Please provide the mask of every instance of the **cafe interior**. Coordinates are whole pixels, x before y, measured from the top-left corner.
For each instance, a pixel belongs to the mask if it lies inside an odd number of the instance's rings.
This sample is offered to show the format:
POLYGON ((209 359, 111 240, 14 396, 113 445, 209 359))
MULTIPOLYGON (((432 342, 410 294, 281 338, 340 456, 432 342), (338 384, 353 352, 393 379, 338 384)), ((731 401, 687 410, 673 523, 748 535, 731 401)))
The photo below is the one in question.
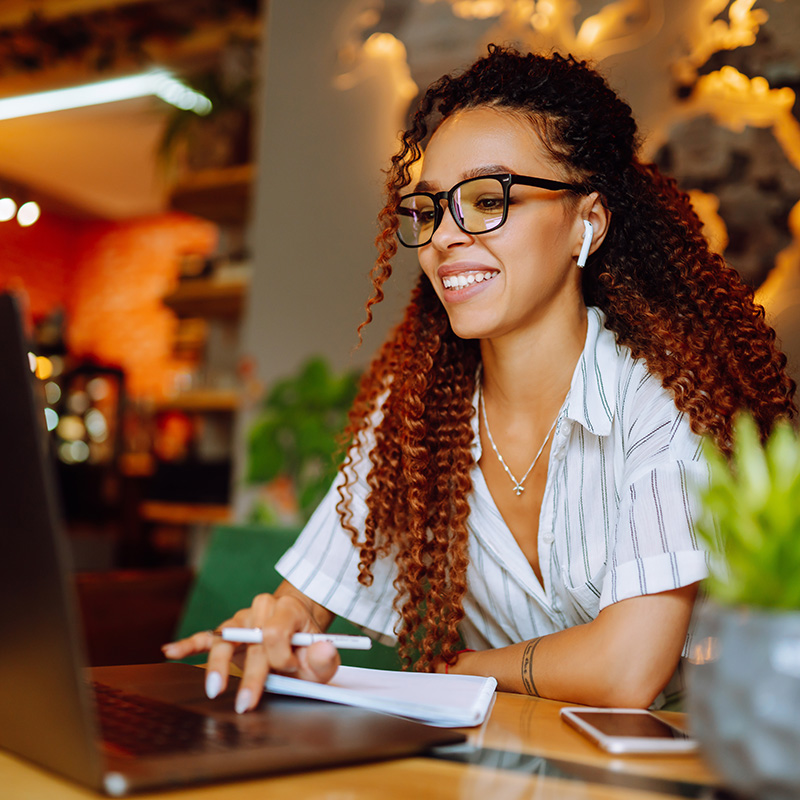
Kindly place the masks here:
MULTIPOLYGON (((160 644, 200 623, 204 578, 221 591, 251 591, 252 538, 282 546, 297 533, 330 477, 329 463, 358 375, 401 312, 413 282, 413 267, 396 276, 360 347, 355 332, 364 315, 383 168, 420 91, 435 78, 476 58, 490 41, 515 42, 528 49, 568 51, 594 62, 632 106, 645 137, 643 152, 689 192, 711 243, 758 293, 796 380, 800 381, 800 87, 800 4, 790 0, 201 0, 6 0, 0 4, 0 291, 14 292, 22 307, 57 477, 89 660, 93 666, 161 661, 160 644), (310 442, 297 439, 298 419, 320 419, 310 442), (350 219, 335 220, 325 211, 348 195, 350 219)), ((562 797, 553 785, 540 795, 516 772, 507 797, 562 797)), ((707 788, 716 780, 713 771, 694 764, 687 779, 707 788)), ((650 797, 649 789, 630 786, 623 796, 650 797)), ((672 761, 650 773, 667 782, 672 761)), ((479 782, 452 797, 478 797, 479 782)), ((520 725, 537 721, 520 710, 520 725)), ((486 795, 498 788, 484 775, 486 795)))

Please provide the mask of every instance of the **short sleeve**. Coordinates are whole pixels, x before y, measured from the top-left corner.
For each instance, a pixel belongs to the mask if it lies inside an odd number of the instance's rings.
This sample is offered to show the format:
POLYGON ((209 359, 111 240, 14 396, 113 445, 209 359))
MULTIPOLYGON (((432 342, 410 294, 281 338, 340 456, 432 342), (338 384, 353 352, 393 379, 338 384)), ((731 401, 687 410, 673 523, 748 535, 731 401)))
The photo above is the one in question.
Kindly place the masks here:
POLYGON ((704 579, 708 575, 707 556, 698 543, 693 521, 698 517, 699 509, 692 486, 707 478, 707 469, 704 463, 678 461, 652 469, 627 486, 621 500, 611 566, 604 583, 600 600, 600 608, 627 598, 676 589, 704 579))
MULTIPOLYGON (((286 580, 312 600, 377 637, 382 643, 392 645, 396 642, 395 627, 400 619, 392 605, 396 593, 393 584, 396 573, 393 558, 378 558, 372 567, 373 581, 367 588, 358 582, 359 551, 352 543, 349 532, 343 528, 336 507, 340 498, 338 489, 345 478, 340 474, 294 544, 278 562, 276 569, 286 580)), ((368 490, 366 479, 370 461, 365 457, 355 459, 350 475, 354 479, 351 484, 353 524, 357 529, 362 529, 367 512, 366 501, 368 490)))
POLYGON ((624 599, 676 589, 702 580, 708 573, 707 557, 694 525, 701 512, 699 488, 708 482, 709 474, 699 437, 690 430, 688 418, 676 408, 671 398, 651 375, 636 385, 636 396, 621 405, 628 410, 621 415, 625 462, 620 484, 618 513, 609 562, 600 597, 599 609, 624 599))

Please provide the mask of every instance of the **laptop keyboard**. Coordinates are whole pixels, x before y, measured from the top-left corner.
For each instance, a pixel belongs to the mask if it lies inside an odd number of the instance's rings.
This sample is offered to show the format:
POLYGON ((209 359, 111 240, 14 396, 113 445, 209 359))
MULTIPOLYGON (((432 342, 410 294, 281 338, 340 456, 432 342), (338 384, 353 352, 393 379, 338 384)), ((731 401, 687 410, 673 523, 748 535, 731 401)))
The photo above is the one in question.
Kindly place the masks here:
POLYGON ((145 756, 181 752, 188 753, 261 746, 273 742, 272 737, 258 732, 243 732, 236 725, 174 705, 114 688, 94 681, 93 686, 103 741, 132 756, 145 756))

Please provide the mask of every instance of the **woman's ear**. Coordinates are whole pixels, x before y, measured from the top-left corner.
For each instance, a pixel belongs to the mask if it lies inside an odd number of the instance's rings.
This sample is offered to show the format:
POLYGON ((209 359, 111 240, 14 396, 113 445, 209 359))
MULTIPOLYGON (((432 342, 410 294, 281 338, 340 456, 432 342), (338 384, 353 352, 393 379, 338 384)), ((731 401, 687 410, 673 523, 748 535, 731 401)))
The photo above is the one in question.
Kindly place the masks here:
POLYGON ((578 206, 578 211, 575 228, 577 234, 574 252, 579 267, 583 267, 589 255, 597 250, 602 243, 607 233, 610 221, 611 214, 604 204, 599 193, 595 192, 582 199, 578 206))

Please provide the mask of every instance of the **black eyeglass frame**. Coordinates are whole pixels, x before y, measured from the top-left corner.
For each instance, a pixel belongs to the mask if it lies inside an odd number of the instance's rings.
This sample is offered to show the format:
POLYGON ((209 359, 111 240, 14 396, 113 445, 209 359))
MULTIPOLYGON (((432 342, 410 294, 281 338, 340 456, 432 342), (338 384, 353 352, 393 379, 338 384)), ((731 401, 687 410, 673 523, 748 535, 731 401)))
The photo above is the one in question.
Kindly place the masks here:
POLYGON ((403 214, 402 202, 409 197, 424 196, 431 198, 434 209, 434 221, 430 236, 426 241, 413 244, 407 243, 403 240, 398 227, 397 236, 400 243, 407 248, 417 248, 429 244, 444 217, 444 208, 441 203, 442 198, 446 200, 452 217, 459 229, 470 235, 480 235, 498 230, 508 220, 509 194, 511 186, 519 184, 554 191, 569 191, 580 194, 586 194, 588 190, 584 185, 567 183, 554 180, 508 173, 475 176, 459 182, 449 190, 436 193, 424 192, 413 192, 400 197, 397 209, 398 216, 403 214), (480 231, 469 231, 460 222, 454 206, 454 195, 461 186, 472 181, 495 178, 501 185, 503 190, 503 213, 500 222, 489 229, 480 231))

